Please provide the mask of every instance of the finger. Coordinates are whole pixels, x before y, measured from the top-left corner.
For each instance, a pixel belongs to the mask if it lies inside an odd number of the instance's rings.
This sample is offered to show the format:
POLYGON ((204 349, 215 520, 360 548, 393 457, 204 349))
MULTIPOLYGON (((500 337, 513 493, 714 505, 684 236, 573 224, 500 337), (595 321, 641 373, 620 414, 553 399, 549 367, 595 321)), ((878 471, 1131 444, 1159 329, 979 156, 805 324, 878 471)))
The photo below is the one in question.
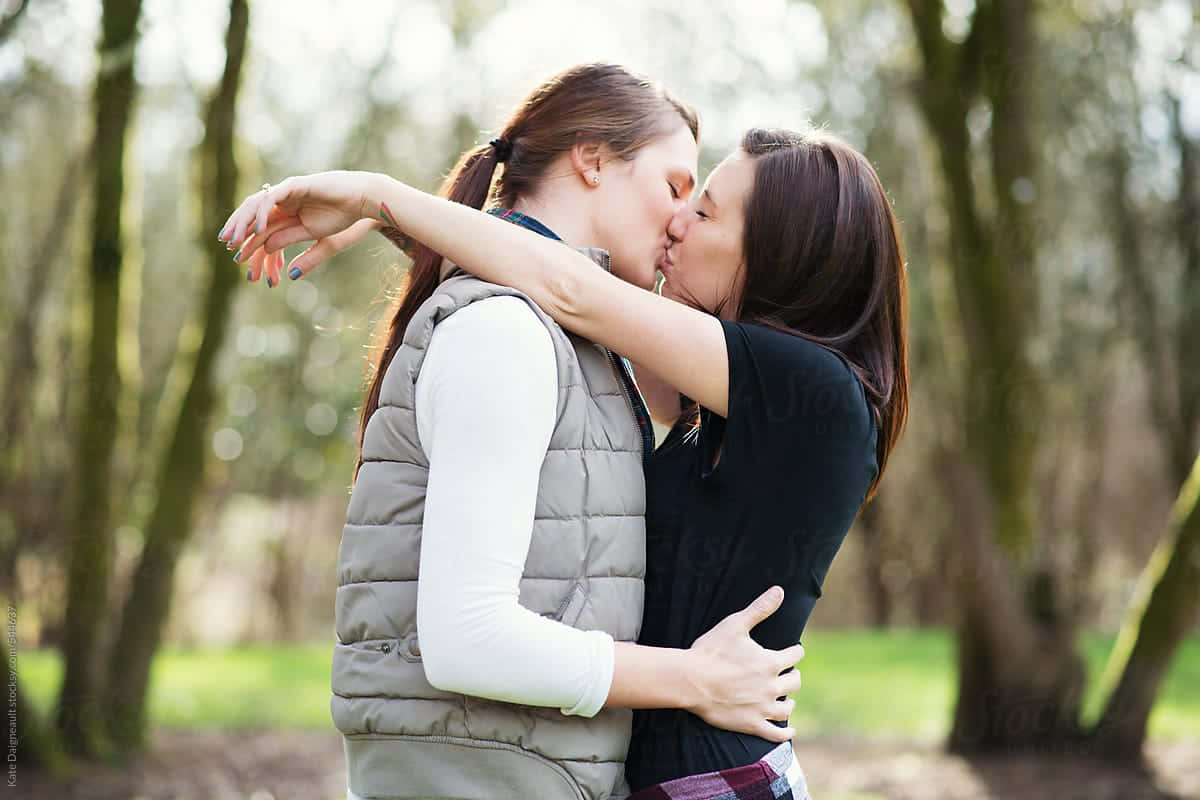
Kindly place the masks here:
POLYGON ((244 215, 245 208, 250 197, 240 203, 229 216, 222 227, 221 232, 218 238, 232 246, 233 238, 233 234, 236 228, 236 224, 244 215))
POLYGON ((792 666, 805 657, 805 651, 802 645, 798 644, 777 652, 780 657, 780 671, 792 666))
POLYGON ((325 260, 340 251, 334 240, 337 237, 326 237, 319 240, 294 258, 288 265, 287 271, 290 278, 296 280, 308 274, 325 260))
POLYGON ((263 262, 264 254, 260 247, 253 252, 246 262, 247 270, 247 280, 254 282, 258 282, 263 275, 263 262))
POLYGON ((288 277, 295 280, 306 275, 323 261, 355 244, 364 236, 377 227, 372 219, 363 219, 356 222, 346 229, 330 236, 323 238, 292 260, 287 269, 288 277))
POLYGON ((296 217, 281 216, 260 234, 252 233, 240 244, 238 252, 234 256, 234 261, 242 261, 247 259, 267 241, 274 232, 296 224, 296 217))
POLYGON ((258 203, 261 198, 261 191, 247 197, 237 211, 233 220, 233 227, 229 241, 236 249, 244 245, 247 234, 258 207, 258 203))
POLYGON ((257 208, 254 220, 254 233, 265 231, 269 224, 271 212, 279 205, 285 202, 289 197, 295 182, 289 178, 265 192, 260 204, 257 208))
POLYGON ((802 686, 802 678, 799 670, 794 670, 779 676, 773 686, 774 695, 777 696, 789 695, 799 691, 802 686))
POLYGON ((772 742, 779 743, 790 740, 795 737, 795 730, 791 727, 779 727, 764 719, 761 724, 755 726, 754 735, 772 742))
POLYGON ((772 586, 758 597, 748 606, 740 612, 736 612, 740 617, 745 630, 749 631, 776 611, 780 606, 784 597, 784 590, 778 586, 772 586))
POLYGON ((297 221, 280 227, 269 226, 264 242, 264 246, 267 252, 281 251, 288 246, 305 241, 309 241, 313 238, 304 227, 297 221))
POLYGON ((795 700, 791 698, 773 701, 768 708, 766 718, 770 720, 785 721, 789 720, 792 713, 795 707, 795 700))
POLYGON ((264 267, 269 277, 270 284, 275 287, 281 283, 281 272, 284 256, 282 252, 270 253, 266 253, 265 248, 261 248, 265 254, 264 259, 264 267))

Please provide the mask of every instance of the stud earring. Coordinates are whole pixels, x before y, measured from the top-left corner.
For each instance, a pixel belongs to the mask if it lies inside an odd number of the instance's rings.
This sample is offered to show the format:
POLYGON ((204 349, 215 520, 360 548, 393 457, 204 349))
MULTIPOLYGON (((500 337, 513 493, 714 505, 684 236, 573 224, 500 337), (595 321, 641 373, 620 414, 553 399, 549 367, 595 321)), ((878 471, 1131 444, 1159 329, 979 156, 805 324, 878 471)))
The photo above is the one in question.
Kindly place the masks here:
POLYGON ((597 175, 593 175, 592 178, 592 183, 594 184, 598 184, 600 180, 599 176, 597 175))

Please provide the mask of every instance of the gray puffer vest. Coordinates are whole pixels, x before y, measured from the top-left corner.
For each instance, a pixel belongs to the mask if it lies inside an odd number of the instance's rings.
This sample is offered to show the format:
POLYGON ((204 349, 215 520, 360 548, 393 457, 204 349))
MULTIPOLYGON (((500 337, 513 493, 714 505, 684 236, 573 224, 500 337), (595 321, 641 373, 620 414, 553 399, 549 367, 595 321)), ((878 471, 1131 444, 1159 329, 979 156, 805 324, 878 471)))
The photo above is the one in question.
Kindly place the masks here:
MULTIPOLYGON (((625 366, 605 348, 565 332, 523 293, 460 273, 444 281, 415 314, 382 382, 380 401, 366 428, 360 469, 350 499, 338 559, 331 711, 336 727, 343 733, 349 789, 365 800, 388 798, 508 798, 601 800, 628 795, 623 766, 631 733, 631 711, 605 708, 592 718, 563 715, 559 709, 510 704, 442 691, 429 685, 422 665, 416 623, 418 565, 428 464, 418 438, 414 404, 416 379, 436 324, 471 302, 500 295, 523 297, 551 333, 558 373, 557 420, 541 471, 534 525, 518 599, 523 606, 577 628, 605 630, 619 641, 636 641, 642 619, 645 552, 643 440, 631 406, 642 398, 628 394, 617 372, 625 366)), ((605 251, 581 250, 608 269, 605 251)))

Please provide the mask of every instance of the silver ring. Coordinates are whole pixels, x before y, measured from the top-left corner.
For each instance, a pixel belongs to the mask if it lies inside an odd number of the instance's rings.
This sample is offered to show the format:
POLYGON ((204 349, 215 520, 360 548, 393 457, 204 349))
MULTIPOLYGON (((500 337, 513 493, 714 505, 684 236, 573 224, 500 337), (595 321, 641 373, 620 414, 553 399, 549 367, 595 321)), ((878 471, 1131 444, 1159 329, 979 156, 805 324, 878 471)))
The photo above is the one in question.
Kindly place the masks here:
POLYGON ((261 187, 262 190, 265 191, 269 192, 271 190, 272 186, 269 182, 264 182, 261 187))

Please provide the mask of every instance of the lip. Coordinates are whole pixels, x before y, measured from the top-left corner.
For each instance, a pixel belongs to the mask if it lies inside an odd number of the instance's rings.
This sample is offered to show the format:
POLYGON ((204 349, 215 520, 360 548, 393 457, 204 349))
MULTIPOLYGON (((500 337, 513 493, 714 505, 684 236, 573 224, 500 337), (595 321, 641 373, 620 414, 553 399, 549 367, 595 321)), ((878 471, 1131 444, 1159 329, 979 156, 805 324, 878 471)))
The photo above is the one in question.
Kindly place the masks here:
POLYGON ((659 269, 666 274, 672 269, 674 265, 672 260, 665 250, 664 254, 659 263, 659 269))

